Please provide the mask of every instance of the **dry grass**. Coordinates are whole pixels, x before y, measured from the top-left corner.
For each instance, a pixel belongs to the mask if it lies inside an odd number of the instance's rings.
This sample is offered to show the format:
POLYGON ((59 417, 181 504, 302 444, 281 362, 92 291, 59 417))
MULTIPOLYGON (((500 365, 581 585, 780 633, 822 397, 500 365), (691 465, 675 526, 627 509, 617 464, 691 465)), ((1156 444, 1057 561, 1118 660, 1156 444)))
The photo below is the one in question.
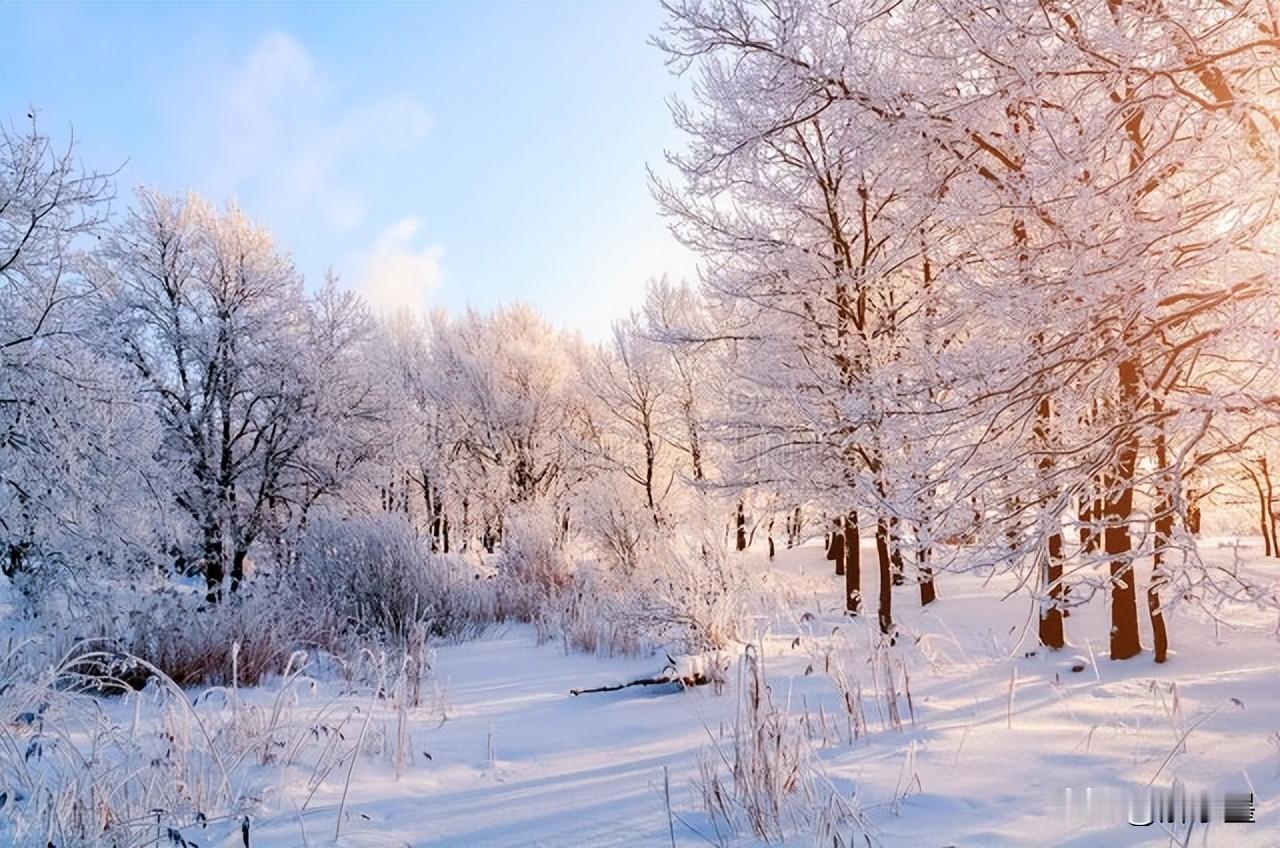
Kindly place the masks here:
POLYGON ((725 740, 723 731, 700 759, 698 785, 704 809, 723 845, 729 835, 748 830, 756 840, 781 844, 789 833, 814 832, 822 845, 845 844, 841 832, 863 829, 864 822, 852 799, 846 798, 829 782, 811 747, 801 719, 774 702, 758 651, 751 645, 739 661, 735 721, 725 740))
POLYGON ((296 706, 296 689, 310 685, 297 655, 286 661, 280 685, 271 703, 246 704, 235 686, 210 689, 194 699, 159 668, 136 656, 122 658, 148 672, 149 685, 143 692, 130 692, 109 712, 92 694, 101 686, 101 669, 122 659, 119 654, 80 650, 41 676, 13 676, 0 687, 0 712, 18 718, 0 734, 0 780, 6 788, 6 835, 13 844, 98 845, 129 846, 215 841, 214 835, 239 831, 247 817, 256 811, 264 790, 261 765, 283 765, 277 775, 297 770, 312 776, 328 773, 337 763, 355 756, 357 748, 342 741, 354 712, 335 701, 304 708, 296 706))

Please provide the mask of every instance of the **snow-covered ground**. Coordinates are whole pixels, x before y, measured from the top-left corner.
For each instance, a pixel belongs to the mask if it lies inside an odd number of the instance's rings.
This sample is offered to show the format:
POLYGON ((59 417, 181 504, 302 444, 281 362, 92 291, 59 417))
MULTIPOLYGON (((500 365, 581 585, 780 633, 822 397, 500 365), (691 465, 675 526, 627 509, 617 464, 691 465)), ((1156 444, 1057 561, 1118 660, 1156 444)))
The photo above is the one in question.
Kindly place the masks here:
MULTIPOLYGON (((818 546, 808 545, 766 564, 753 554, 744 558, 757 577, 756 641, 772 700, 789 714, 812 752, 818 781, 860 811, 871 846, 1182 844, 1186 827, 1066 824, 1052 806, 1063 788, 1165 786, 1178 779, 1193 789, 1254 791, 1257 823, 1195 825, 1189 845, 1280 845, 1280 666, 1277 662, 1275 613, 1238 608, 1227 628, 1176 612, 1170 630, 1175 652, 1163 667, 1144 656, 1123 663, 1107 660, 1102 601, 1067 619, 1071 647, 1056 654, 1037 653, 1027 604, 1016 596, 1001 603, 1002 584, 973 575, 940 575, 938 605, 922 611, 911 586, 894 592, 902 638, 891 652, 874 652, 873 616, 849 621, 837 609, 841 586, 818 546), (844 707, 837 678, 860 693, 865 732, 844 707), (902 727, 895 728, 885 690, 893 678, 902 727)), ((367 691, 344 694, 341 680, 324 673, 292 679, 283 698, 279 681, 232 696, 222 691, 191 693, 196 715, 210 728, 215 715, 234 708, 303 732, 280 733, 281 754, 243 771, 236 791, 253 799, 249 828, 254 847, 333 844, 356 846, 443 845, 647 845, 754 844, 747 827, 734 834, 707 814, 699 767, 728 757, 740 669, 731 667, 724 687, 645 686, 573 697, 569 690, 624 682, 660 671, 666 657, 606 659, 539 643, 531 627, 500 628, 476 641, 436 648, 420 706, 402 715, 367 691), (322 750, 333 727, 335 752, 364 738, 360 759, 291 756, 302 738, 322 750)), ((242 845, 241 817, 180 828, 181 837, 203 845, 242 845)), ((154 693, 134 717, 135 699, 103 701, 119 724, 149 721, 154 693)), ((811 806, 798 818, 784 817, 789 842, 812 842, 811 806)), ((1274 566, 1255 556, 1252 567, 1274 579, 1274 566)), ((846 821, 840 832, 847 841, 857 828, 846 821)))

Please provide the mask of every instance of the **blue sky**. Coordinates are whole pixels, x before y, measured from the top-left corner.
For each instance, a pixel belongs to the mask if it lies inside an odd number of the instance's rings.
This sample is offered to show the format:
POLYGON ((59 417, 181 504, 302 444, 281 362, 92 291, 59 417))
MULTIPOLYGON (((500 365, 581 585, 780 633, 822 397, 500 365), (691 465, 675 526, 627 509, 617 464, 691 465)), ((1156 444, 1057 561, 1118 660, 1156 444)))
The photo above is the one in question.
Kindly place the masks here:
POLYGON ((520 300, 532 302, 554 321, 600 338, 613 320, 640 303, 646 279, 667 272, 677 278, 693 274, 693 260, 669 235, 648 193, 645 164, 661 165, 663 149, 681 145, 664 100, 682 87, 646 40, 662 20, 656 3, 480 3, 476 4, 0 4, 0 119, 19 122, 34 104, 44 129, 61 139, 72 124, 85 165, 105 169, 125 164, 118 181, 123 195, 139 184, 239 201, 252 218, 271 227, 313 286, 329 265, 379 306, 430 304, 453 311, 520 300))

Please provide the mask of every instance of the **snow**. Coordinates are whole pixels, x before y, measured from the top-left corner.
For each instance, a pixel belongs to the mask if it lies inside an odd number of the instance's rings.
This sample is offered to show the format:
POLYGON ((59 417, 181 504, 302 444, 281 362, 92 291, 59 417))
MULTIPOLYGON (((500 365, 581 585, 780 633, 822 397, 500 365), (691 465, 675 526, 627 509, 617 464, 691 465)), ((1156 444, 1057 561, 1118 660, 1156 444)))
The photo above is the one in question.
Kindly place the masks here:
MULTIPOLYGON (((1220 629, 1179 609, 1170 625, 1176 651, 1163 667, 1143 657, 1114 663, 1105 656, 1105 609, 1099 601, 1067 618, 1071 646, 1056 655, 1035 651, 1034 636, 1022 638, 1029 607, 1016 596, 1001 603, 1003 582, 978 575, 941 575, 937 605, 920 610, 911 586, 894 592, 902 635, 895 650, 909 672, 911 703, 896 731, 871 702, 871 620, 848 621, 835 609, 840 587, 817 546, 806 545, 767 564, 751 553, 745 559, 756 573, 758 642, 772 696, 808 727, 809 742, 832 787, 855 800, 869 822, 872 845, 1143 845, 1169 842, 1161 827, 1067 825, 1050 809, 1063 787, 1167 786, 1175 777, 1195 789, 1254 791, 1257 823, 1196 826, 1188 845, 1275 846, 1280 816, 1280 687, 1274 612, 1235 608, 1229 626, 1220 629), (836 687, 824 670, 828 656, 860 678, 868 733, 850 742, 836 687)), ((331 845, 341 806, 341 846, 517 845, 666 845, 697 845, 720 840, 696 789, 699 758, 720 743, 737 707, 735 669, 722 687, 645 686, 573 697, 568 690, 654 676, 667 664, 667 657, 608 658, 565 652, 553 644, 539 644, 531 627, 515 626, 435 651, 425 704, 409 713, 409 760, 398 778, 388 742, 357 760, 343 806, 346 765, 331 771, 312 796, 303 772, 263 767, 261 804, 251 818, 253 846, 331 845), (672 817, 668 819, 663 777, 670 780, 672 817)), ((295 685, 297 711, 332 709, 336 700, 363 707, 369 694, 342 694, 340 680, 319 679, 315 685, 295 685)), ((201 845, 238 845, 237 820, 183 831, 201 845)), ((396 712, 379 705, 370 723, 369 738, 395 739, 396 712)), ((276 695, 272 684, 242 694, 246 702, 265 703, 276 695)), ((219 697, 196 698, 198 711, 225 709, 219 697)), ((1275 580, 1260 557, 1251 560, 1260 580, 1275 580)), ((811 841, 802 821, 790 826, 795 842, 811 841)), ((729 844, 755 844, 746 829, 729 844)), ((116 700, 108 708, 131 714, 131 707, 116 700)))

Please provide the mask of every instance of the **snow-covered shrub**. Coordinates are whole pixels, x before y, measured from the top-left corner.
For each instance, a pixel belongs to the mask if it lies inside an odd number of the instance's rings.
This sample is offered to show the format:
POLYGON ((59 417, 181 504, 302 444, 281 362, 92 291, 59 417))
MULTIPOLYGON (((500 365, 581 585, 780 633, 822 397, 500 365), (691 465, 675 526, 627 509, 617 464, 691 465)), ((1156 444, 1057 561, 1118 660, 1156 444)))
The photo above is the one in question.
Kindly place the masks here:
POLYGON ((500 617, 533 623, 551 603, 563 593, 575 590, 576 579, 574 566, 560 541, 560 534, 554 517, 545 511, 529 509, 509 520, 504 530, 502 545, 496 556, 495 588, 500 617))
POLYGON ((306 610, 286 594, 277 580, 267 579, 244 586, 219 604, 207 604, 203 592, 186 583, 157 587, 144 584, 134 591, 104 590, 93 603, 78 607, 85 626, 56 639, 44 649, 76 656, 121 657, 78 667, 79 673, 101 677, 101 686, 109 691, 124 686, 139 688, 151 677, 150 665, 183 686, 220 685, 254 685, 267 676, 283 672, 294 652, 335 651, 339 632, 332 617, 325 614, 323 606, 306 610), (141 664, 123 657, 141 658, 141 664))
MULTIPOLYGON (((218 605, 207 604, 202 594, 169 590, 143 596, 141 603, 127 612, 127 621, 115 628, 116 643, 124 653, 145 659, 182 686, 215 685, 256 685, 265 677, 283 672, 295 650, 333 649, 337 634, 322 612, 312 614, 287 606, 283 597, 266 585, 249 585, 218 605)), ((134 668, 129 672, 136 676, 141 670, 134 668)))
POLYGON ((434 554, 399 515, 313 521, 300 543, 297 563, 283 574, 289 593, 310 608, 323 607, 339 619, 340 627, 363 635, 382 634, 403 641, 425 622, 427 635, 443 638, 463 638, 474 635, 496 619, 492 583, 458 556, 434 554))
POLYGON ((741 629, 745 616, 747 576, 741 565, 732 562, 725 545, 709 537, 676 541, 672 544, 656 546, 644 555, 648 564, 633 580, 635 593, 630 606, 630 618, 657 641, 689 654, 720 650, 741 639, 741 629))
POLYGON ((630 482, 624 478, 620 481, 617 477, 602 477, 584 484, 584 492, 576 504, 577 524, 586 540, 612 570, 623 575, 631 575, 642 567, 645 550, 653 545, 656 529, 653 514, 629 488, 630 482))
POLYGON ((659 645, 628 616, 628 595, 619 588, 619 581, 611 581, 588 563, 579 562, 574 582, 571 587, 544 601, 535 620, 540 641, 558 640, 566 652, 577 651, 609 657, 638 655, 654 649, 659 645))

